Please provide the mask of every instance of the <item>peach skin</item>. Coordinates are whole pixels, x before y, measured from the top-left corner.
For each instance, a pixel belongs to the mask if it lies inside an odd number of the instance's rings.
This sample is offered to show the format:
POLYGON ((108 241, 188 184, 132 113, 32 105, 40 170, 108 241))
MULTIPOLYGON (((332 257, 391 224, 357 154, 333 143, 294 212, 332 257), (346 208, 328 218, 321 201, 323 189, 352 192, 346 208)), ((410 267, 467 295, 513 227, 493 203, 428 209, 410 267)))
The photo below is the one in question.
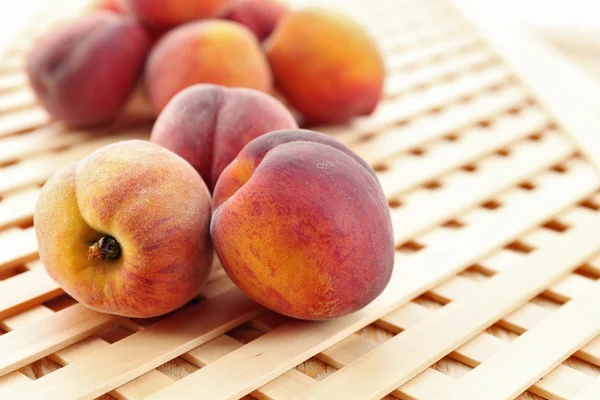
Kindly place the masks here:
POLYGON ((269 36, 279 21, 287 11, 287 7, 276 0, 233 0, 224 18, 237 22, 245 26, 253 32, 257 37, 261 41, 269 36))
POLYGON ((339 317, 363 308, 381 293, 390 279, 395 253, 390 215, 385 197, 373 171, 364 161, 335 139, 315 132, 295 129, 269 133, 250 142, 221 174, 213 194, 213 218, 210 225, 213 243, 222 264, 229 276, 246 294, 265 307, 282 314, 300 319, 319 320, 339 317))
POLYGON ((241 149, 254 138, 272 131, 297 127, 294 118, 280 102, 266 94, 252 89, 236 88, 226 88, 221 86, 205 84, 198 84, 185 89, 174 97, 159 116, 152 131, 151 140, 180 155, 196 168, 208 186, 212 190, 221 172, 238 154, 241 149))
POLYGON ((209 273, 213 254, 209 232, 210 210, 210 195, 206 186, 192 166, 175 154, 155 144, 145 141, 134 140, 121 142, 101 148, 78 163, 61 169, 44 185, 34 213, 34 224, 39 246, 40 257, 49 275, 70 295, 80 302, 95 310, 129 317, 146 318, 167 313, 183 305, 198 295, 209 273))
POLYGON ((274 31, 265 43, 265 49, 274 75, 276 86, 292 106, 312 123, 343 123, 356 116, 367 115, 373 112, 381 97, 385 72, 382 58, 374 42, 361 26, 342 14, 316 9, 307 9, 299 11, 290 11, 281 20, 274 31))
POLYGON ((191 23, 177 28, 165 34, 152 51, 147 66, 146 81, 149 98, 158 114, 174 96, 185 88, 198 83, 211 83, 231 87, 246 87, 270 93, 272 87, 272 78, 268 63, 255 36, 247 29, 241 25, 230 21, 211 20, 191 23))
POLYGON ((195 20, 201 19, 218 17, 225 12, 230 0, 125 0, 126 7, 145 24, 154 27, 169 28, 195 20))
POLYGON ((98 5, 98 9, 101 10, 110 11, 121 14, 128 14, 129 12, 124 3, 124 0, 104 0, 98 5))
POLYGON ((26 71, 31 85, 39 101, 53 117, 75 126, 89 126, 107 122, 115 118, 125 104, 134 88, 142 71, 151 43, 149 36, 134 18, 107 11, 103 11, 84 18, 63 29, 51 34, 35 44, 26 61, 26 71))

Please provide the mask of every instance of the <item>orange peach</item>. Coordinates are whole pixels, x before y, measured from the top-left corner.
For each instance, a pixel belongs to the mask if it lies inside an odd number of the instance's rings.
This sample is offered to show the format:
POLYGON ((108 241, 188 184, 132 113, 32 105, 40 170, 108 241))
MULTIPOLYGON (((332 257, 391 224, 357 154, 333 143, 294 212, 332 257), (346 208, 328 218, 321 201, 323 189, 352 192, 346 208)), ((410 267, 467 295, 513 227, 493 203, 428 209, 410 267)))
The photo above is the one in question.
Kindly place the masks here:
POLYGON ((224 13, 230 0, 125 0, 126 6, 142 21, 149 26, 158 27, 173 27, 191 21, 199 19, 218 17, 224 13))
POLYGON ((285 315, 302 319, 319 320, 342 316, 364 307, 381 293, 390 279, 395 252, 389 211, 384 194, 373 171, 364 161, 335 139, 315 132, 296 129, 269 133, 250 142, 221 174, 213 194, 213 215, 211 233, 216 251, 228 275, 250 297, 267 308, 285 315))
POLYGON ((383 61, 375 43, 361 26, 342 14, 316 9, 308 9, 300 11, 291 11, 284 16, 265 44, 267 55, 270 62, 277 87, 293 107, 313 123, 344 123, 355 116, 367 115, 373 112, 381 97, 385 74, 383 61))
POLYGON ((272 79, 267 60, 255 36, 247 29, 241 25, 230 21, 212 20, 187 24, 167 33, 158 43, 152 51, 147 66, 146 81, 149 98, 157 113, 161 111, 173 96, 187 87, 199 83, 211 83, 231 87, 245 87, 270 92, 272 87, 272 79))
POLYGON ((264 93, 255 90, 242 88, 227 88, 215 85, 199 84, 183 90, 172 99, 157 119, 152 132, 151 140, 180 155, 196 168, 211 190, 222 171, 238 154, 241 149, 254 138, 272 131, 297 127, 295 120, 289 112, 279 101, 264 93))
POLYGON ((61 169, 44 185, 34 213, 34 222, 39 248, 40 257, 48 273, 70 295, 90 308, 107 313, 143 318, 161 315, 176 309, 198 295, 209 273, 212 259, 212 247, 209 233, 210 211, 210 195, 206 186, 192 166, 175 154, 155 144, 145 141, 132 140, 121 142, 101 148, 78 163, 61 169))
POLYGON ((125 104, 135 86, 142 71, 146 57, 150 49, 150 38, 144 30, 133 18, 106 11, 97 13, 75 22, 71 25, 44 38, 35 45, 27 57, 26 68, 30 83, 39 101, 51 115, 72 125, 87 126, 107 122, 115 118, 125 104))
POLYGON ((270 35, 278 22, 287 11, 287 7, 276 0, 234 0, 231 4, 224 18, 237 22, 245 26, 253 32, 259 40, 263 40, 270 35))
POLYGON ((98 5, 98 9, 101 10, 111 11, 117 13, 124 14, 128 14, 129 12, 124 3, 124 0, 104 0, 98 5))

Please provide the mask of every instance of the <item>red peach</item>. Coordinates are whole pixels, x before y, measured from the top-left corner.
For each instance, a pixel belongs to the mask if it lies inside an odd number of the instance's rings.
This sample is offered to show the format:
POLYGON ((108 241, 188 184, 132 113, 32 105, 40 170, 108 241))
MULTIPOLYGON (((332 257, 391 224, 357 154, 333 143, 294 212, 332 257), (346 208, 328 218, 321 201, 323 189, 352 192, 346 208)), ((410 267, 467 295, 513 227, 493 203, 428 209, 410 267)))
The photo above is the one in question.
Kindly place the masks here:
POLYGON ((225 15, 224 18, 237 22, 245 26, 253 32, 257 37, 261 41, 270 35, 278 22, 287 11, 287 7, 276 0, 234 0, 225 15))
POLYGON ((192 86, 178 93, 168 104, 158 118, 152 132, 151 140, 180 155, 196 168, 210 189, 214 188, 215 183, 223 170, 238 154, 241 149, 254 138, 272 131, 297 127, 295 120, 286 108, 277 100, 266 94, 252 89, 236 88, 227 88, 215 85, 203 84, 192 86))
POLYGON ((214 191, 211 230, 214 245, 223 266, 230 277, 246 294, 265 307, 282 314, 297 318, 317 320, 339 317, 363 308, 381 293, 391 277, 395 252, 390 215, 385 197, 373 171, 364 161, 335 139, 315 132, 295 129, 279 131, 264 135, 250 142, 221 174, 214 191))
POLYGON ((44 38, 35 45, 27 58, 26 69, 29 80, 38 100, 48 111, 54 117, 75 126, 86 126, 107 122, 115 118, 127 101, 137 82, 143 68, 145 60, 150 48, 150 39, 145 31, 133 18, 109 12, 98 12, 44 38))

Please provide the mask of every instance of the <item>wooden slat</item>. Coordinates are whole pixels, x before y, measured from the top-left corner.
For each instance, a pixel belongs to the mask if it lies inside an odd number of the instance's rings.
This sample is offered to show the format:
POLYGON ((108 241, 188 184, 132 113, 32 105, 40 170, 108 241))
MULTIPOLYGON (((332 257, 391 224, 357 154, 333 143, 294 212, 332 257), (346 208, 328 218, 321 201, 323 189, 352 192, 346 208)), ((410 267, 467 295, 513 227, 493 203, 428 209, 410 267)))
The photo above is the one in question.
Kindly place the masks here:
POLYGON ((444 107, 462 97, 475 94, 492 85, 497 85, 507 81, 511 74, 502 68, 497 68, 478 75, 462 77, 450 83, 438 85, 425 93, 408 95, 400 100, 389 101, 380 104, 375 112, 369 117, 356 118, 350 123, 342 127, 317 127, 316 129, 321 132, 343 138, 342 133, 346 135, 354 135, 374 132, 390 127, 403 120, 413 118, 437 107, 444 107))
POLYGON ((575 228, 564 235, 563 240, 555 247, 541 249, 533 254, 525 263, 496 276, 483 283, 475 290, 458 300, 454 301, 436 313, 433 317, 402 333, 320 383, 299 398, 320 398, 369 399, 380 398, 452 350, 456 348, 523 303, 543 290, 546 286, 575 268, 587 258, 594 254, 600 246, 600 240, 590 240, 589 236, 600 223, 600 216, 595 215, 587 224, 575 228), (438 332, 445 332, 441 337, 438 332))
POLYGON ((30 188, 10 196, 8 196, 0 202, 0 229, 4 229, 8 227, 32 222, 33 218, 33 213, 40 191, 38 188, 30 188))
POLYGON ((388 54, 385 59, 387 69, 391 72, 399 72, 408 69, 416 64, 429 62, 433 59, 446 56, 452 56, 457 53, 473 51, 483 48, 479 40, 471 35, 462 34, 444 40, 428 46, 418 47, 409 52, 401 52, 388 54))
POLYGON ((25 108, 34 105, 36 101, 35 97, 31 91, 27 90, 20 91, 16 91, 16 92, 4 95, 0 95, 0 114, 6 113, 17 110, 25 108))
POLYGON ((112 345, 104 351, 81 359, 35 381, 31 389, 22 394, 24 399, 61 397, 68 398, 94 398, 113 389, 177 356, 186 352, 257 315, 262 309, 250 300, 237 289, 233 289, 217 297, 183 309, 169 317, 112 345))
POLYGON ((348 134, 338 138, 350 144, 353 150, 366 161, 372 164, 394 156, 402 152, 421 146, 425 146, 431 142, 442 137, 460 132, 473 126, 480 121, 493 119, 512 108, 519 108, 525 102, 527 95, 525 91, 514 87, 509 87, 494 94, 483 94, 476 97, 469 103, 454 105, 438 114, 425 115, 415 119, 405 126, 395 127, 384 130, 364 141, 354 142, 360 139, 360 135, 348 134))
POLYGON ((51 119, 48 113, 44 110, 38 107, 21 110, 8 114, 0 115, 0 137, 8 136, 14 134, 37 128, 51 121, 51 119))
POLYGON ((104 146, 121 140, 140 139, 148 139, 148 131, 145 129, 141 129, 84 143, 64 151, 56 153, 52 153, 23 161, 17 164, 0 169, 0 195, 30 185, 43 183, 54 173, 58 170, 72 163, 78 161, 92 152, 104 146))
POLYGON ((22 273, 17 276, 6 281, 0 282, 0 320, 24 310, 34 305, 40 304, 63 293, 62 289, 48 275, 42 266, 22 273))
MULTIPOLYGON (((292 369, 268 384, 252 393, 253 396, 260 399, 289 399, 295 394, 317 383, 306 375, 294 369, 292 369)), ((189 352, 181 357, 200 367, 203 367, 236 350, 243 346, 242 343, 226 335, 222 335, 189 352)))
MULTIPOLYGON (((483 364, 459 380, 456 384, 433 398, 437 400, 447 400, 471 398, 485 398, 490 400, 512 398, 516 396, 572 354, 584 344, 600 333, 600 282, 584 294, 572 300, 532 329, 518 338, 508 346, 499 351, 483 364), (500 381, 497 376, 503 377, 500 381)), ((599 218, 595 226, 600 222, 599 218)))
POLYGON ((480 203, 512 184, 514 184, 557 162, 568 154, 571 149, 565 141, 557 136, 550 136, 539 146, 526 144, 510 157, 505 160, 499 158, 493 162, 485 163, 479 167, 478 174, 465 174, 464 179, 454 179, 446 184, 442 190, 435 196, 421 196, 417 199, 408 199, 407 204, 397 210, 392 210, 391 214, 394 225, 394 236, 397 241, 402 241, 410 239, 414 234, 444 221, 463 210, 480 203))
POLYGON ((597 377, 594 381, 587 386, 578 393, 572 400, 595 400, 600 398, 600 377, 597 377))
MULTIPOLYGON (((148 394, 167 386, 174 381, 158 371, 154 370, 109 393, 119 399, 136 400, 145 398, 148 394)), ((55 361, 62 365, 65 365, 87 355, 103 349, 109 346, 107 342, 97 337, 89 337, 50 356, 55 361)), ((14 318, 6 322, 14 329, 18 329, 26 327, 32 323, 30 318, 14 318)), ((20 378, 21 382, 17 388, 12 382, 7 382, 6 387, 18 392, 29 389, 31 382, 29 379, 24 380, 20 378)), ((52 315, 52 311, 44 307, 36 307, 35 310, 42 312, 34 313, 39 316, 42 320, 52 315)), ((18 371, 5 376, 21 375, 18 371)), ((2 386, 2 382, 0 377, 0 389, 2 386)), ((26 313, 31 314, 32 309, 26 313)))
POLYGON ((27 84, 25 75, 20 73, 16 73, 18 74, 6 75, 7 74, 0 75, 0 93, 6 92, 20 88, 27 84))
POLYGON ((578 178, 573 175, 562 184, 549 187, 541 187, 521 202, 507 205, 494 213, 490 213, 485 221, 464 228, 457 233, 453 240, 436 248, 425 250, 402 262, 403 267, 396 268, 387 289, 372 303, 362 310, 342 318, 318 324, 308 322, 292 321, 266 334, 227 356, 184 378, 168 388, 158 393, 154 398, 183 398, 199 391, 209 396, 220 398, 234 397, 248 393, 311 356, 318 353, 367 324, 376 320, 413 297, 423 293, 458 271, 470 265, 480 257, 500 246, 591 192, 597 187, 598 178, 592 170, 584 168, 578 178), (235 382, 224 381, 225 377, 233 375, 240 376, 235 382), (519 220, 519 225, 506 224, 506 220, 519 220))
POLYGON ((428 40, 434 41, 435 38, 443 40, 445 38, 462 33, 466 31, 466 27, 463 21, 457 21, 443 21, 434 26, 426 26, 422 29, 418 29, 412 30, 410 35, 395 35, 387 38, 383 37, 379 41, 384 53, 392 53, 395 51, 406 49, 428 40))
POLYGON ((433 179, 450 169, 459 167, 534 133, 545 128, 549 121, 542 115, 534 112, 529 114, 527 120, 522 120, 518 123, 509 119, 497 123, 493 127, 480 130, 475 130, 472 134, 461 137, 460 145, 453 142, 446 142, 432 148, 422 156, 406 156, 397 158, 386 163, 388 170, 377 174, 387 196, 400 191, 406 190, 433 179), (399 171, 411 171, 410 174, 400 175, 399 171), (402 185, 398 184, 399 178, 398 174, 402 177, 402 185), (387 188, 394 188, 393 193, 387 188))
POLYGON ((37 258, 37 241, 35 237, 35 232, 33 228, 27 228, 1 241, 0 244, 0 270, 4 270, 33 260, 37 258))
MULTIPOLYGON (((532 393, 551 398, 569 399, 573 397, 582 387, 589 383, 592 377, 565 366, 561 366, 556 368, 529 389, 532 393)), ((482 332, 452 352, 451 357, 474 368, 486 360, 499 349, 510 344, 486 332, 482 332)), ((421 306, 415 303, 407 303, 406 305, 381 319, 378 324, 394 332, 403 331, 412 327, 435 314, 437 310, 421 306)), ((531 303, 527 303, 514 312, 504 317, 504 326, 510 325, 519 327, 519 334, 533 327, 541 320, 529 313, 525 313, 518 319, 516 314, 531 307, 539 308, 544 314, 544 318, 552 313, 551 311, 531 303)), ((443 295, 449 303, 464 296, 478 285, 472 281, 472 285, 467 291, 455 290, 454 294, 448 297, 448 293, 443 295)), ((447 282, 432 291, 444 290, 447 282)), ((451 281, 455 280, 460 277, 455 277, 451 281)))
MULTIPOLYGON (((480 51, 480 52, 455 59, 427 68, 419 69, 415 73, 393 74, 387 79, 384 90, 385 96, 394 96, 400 93, 405 93, 416 88, 423 85, 434 84, 460 72, 472 67, 477 66, 493 65, 494 61, 497 65, 497 61, 489 51, 480 51)), ((0 101, 0 112, 2 103, 0 101)))
MULTIPOLYGON (((152 370, 120 387, 110 392, 110 394, 120 399, 142 399, 155 392, 171 384, 173 381, 165 375, 155 370, 152 370)), ((68 347, 49 356, 61 365, 66 365, 109 346, 109 344, 98 338, 91 337, 68 347)), ((21 328, 28 325, 32 319, 29 315, 33 309, 26 312, 28 318, 21 318, 22 314, 4 322, 5 327, 14 329, 21 328)), ((36 310, 45 311, 41 313, 35 313, 34 320, 37 315, 41 316, 35 321, 39 323, 40 319, 51 317, 51 312, 43 307, 37 307, 36 310)), ((209 283, 208 287, 210 287, 212 282, 220 277, 222 269, 213 269, 209 278, 209 283)), ((11 381, 6 383, 14 390, 14 382, 11 381)), ((22 391, 28 388, 26 386, 20 385, 22 391)), ((76 331, 74 335, 81 335, 82 332, 76 331)), ((20 374, 16 372, 8 375, 20 374)), ((57 346, 56 341, 52 345, 57 346)), ((81 318, 82 315, 75 316, 81 318)), ((0 379, 0 389, 2 387, 0 379)))
POLYGON ((61 348, 74 343, 108 326, 114 322, 114 316, 102 313, 95 312, 82 305, 78 304, 50 316, 47 320, 38 321, 44 329, 24 329, 12 331, 0 337, 0 375, 11 372, 61 348))
POLYGON ((28 387, 31 383, 31 380, 20 372, 15 372, 10 374, 0 377, 0 395, 5 395, 8 391, 7 389, 14 393, 17 393, 24 388, 28 387))
POLYGON ((77 131, 70 131, 66 126, 59 122, 56 122, 42 128, 29 132, 0 139, 0 163, 13 162, 24 158, 33 154, 38 154, 74 145, 93 138, 93 135, 87 134, 77 131))
MULTIPOLYGON (((0 322, 0 326, 13 331, 0 337, 0 375, 13 371, 20 367, 72 344, 116 322, 115 316, 93 311, 79 304, 78 304, 58 313, 49 313, 45 307, 35 307, 5 320, 0 322), (39 329, 31 331, 28 326, 23 328, 22 318, 32 320, 32 313, 36 323, 40 324, 39 329), (22 327, 21 331, 15 328, 22 327)), ((205 298, 213 298, 232 288, 234 284, 226 277, 222 277, 225 279, 212 279, 202 293, 205 298), (227 286, 221 285, 222 280, 227 282, 227 286), (221 291, 213 289, 217 286, 221 291)), ((139 327, 129 320, 124 320, 123 325, 139 330, 139 327)), ((43 267, 36 269, 43 271, 43 267)), ((79 348, 79 344, 72 347, 79 348)))
MULTIPOLYGON (((401 399, 410 398, 421 399, 432 395, 448 387, 454 380, 448 376, 432 368, 428 368, 414 378, 395 390, 391 394, 401 399)), ((321 360, 339 369, 349 364, 377 347, 374 343, 357 335, 351 335, 327 349, 317 356, 321 360)), ((303 392, 296 392, 296 394, 303 392)))

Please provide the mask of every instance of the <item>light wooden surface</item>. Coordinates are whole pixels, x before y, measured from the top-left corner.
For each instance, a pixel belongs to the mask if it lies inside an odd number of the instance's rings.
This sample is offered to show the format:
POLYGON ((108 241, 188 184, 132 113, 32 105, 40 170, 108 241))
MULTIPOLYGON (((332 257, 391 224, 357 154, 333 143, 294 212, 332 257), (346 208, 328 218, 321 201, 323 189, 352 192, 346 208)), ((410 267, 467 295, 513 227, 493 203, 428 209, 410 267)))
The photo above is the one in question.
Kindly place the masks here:
POLYGON ((106 144, 128 138, 147 138, 151 124, 138 95, 121 121, 105 129, 75 132, 50 118, 35 102, 21 72, 23 56, 34 37, 87 9, 82 0, 50 1, 0 60, 0 398, 61 399, 89 398, 118 399, 252 398, 285 400, 298 398, 503 399, 596 399, 600 392, 600 299, 597 288, 600 275, 600 174, 600 153, 595 134, 600 128, 596 105, 600 95, 589 79, 533 39, 503 30, 461 3, 439 0, 381 0, 368 5, 358 0, 344 3, 377 39, 385 54, 388 73, 384 100, 372 117, 358 118, 345 126, 318 127, 347 144, 375 168, 389 202, 397 247, 394 275, 386 291, 365 309, 343 318, 325 322, 296 321, 268 312, 249 300, 234 286, 217 263, 199 301, 165 317, 147 321, 124 319, 93 312, 71 300, 46 274, 38 258, 31 216, 41 186, 53 172, 106 144))

